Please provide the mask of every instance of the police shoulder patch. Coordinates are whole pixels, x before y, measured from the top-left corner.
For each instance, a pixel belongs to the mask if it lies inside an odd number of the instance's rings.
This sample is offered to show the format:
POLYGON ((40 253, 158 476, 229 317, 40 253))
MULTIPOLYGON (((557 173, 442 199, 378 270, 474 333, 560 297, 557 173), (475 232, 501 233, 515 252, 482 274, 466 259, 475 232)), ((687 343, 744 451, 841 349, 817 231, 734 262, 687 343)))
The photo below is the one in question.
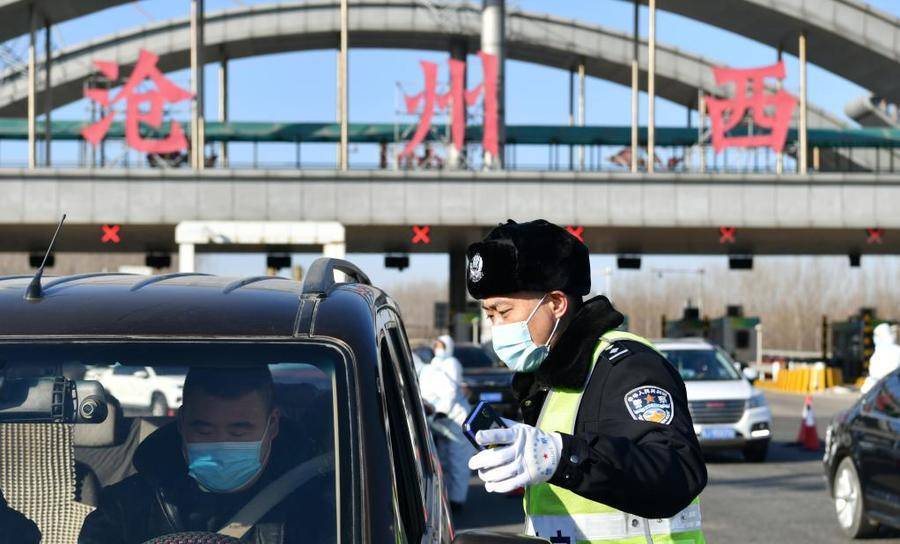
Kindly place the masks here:
POLYGON ((643 385, 628 392, 624 399, 627 410, 634 420, 651 422, 668 425, 672 421, 674 414, 674 407, 670 393, 662 388, 650 385, 643 385))

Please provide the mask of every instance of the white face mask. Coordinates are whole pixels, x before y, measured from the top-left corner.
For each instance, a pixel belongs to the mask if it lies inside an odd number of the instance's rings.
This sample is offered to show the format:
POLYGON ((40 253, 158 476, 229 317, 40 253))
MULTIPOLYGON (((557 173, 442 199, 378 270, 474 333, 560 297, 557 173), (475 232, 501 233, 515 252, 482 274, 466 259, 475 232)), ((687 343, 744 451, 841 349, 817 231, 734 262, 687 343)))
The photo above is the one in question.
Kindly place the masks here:
POLYGON ((534 372, 549 355, 549 346, 561 321, 557 318, 554 327, 546 343, 540 346, 535 344, 529 331, 528 324, 548 295, 544 295, 526 320, 508 324, 492 326, 492 343, 495 353, 508 367, 517 372, 534 372))
POLYGON ((444 348, 434 348, 433 353, 434 351, 434 357, 436 357, 440 358, 445 356, 446 352, 444 348))

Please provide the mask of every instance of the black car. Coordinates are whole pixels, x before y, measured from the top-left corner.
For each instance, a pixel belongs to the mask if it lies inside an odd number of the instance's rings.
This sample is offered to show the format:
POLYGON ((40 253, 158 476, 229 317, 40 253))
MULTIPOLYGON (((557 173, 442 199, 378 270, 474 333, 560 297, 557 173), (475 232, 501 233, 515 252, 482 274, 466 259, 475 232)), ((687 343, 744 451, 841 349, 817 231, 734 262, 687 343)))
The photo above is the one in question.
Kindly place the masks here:
MULTIPOLYGON (((473 407, 482 401, 490 402, 501 415, 513 419, 520 419, 519 409, 511 388, 513 372, 496 359, 490 347, 484 347, 474 343, 459 342, 454 345, 453 355, 460 363, 463 369, 463 381, 462 386, 464 395, 473 407)), ((413 349, 417 356, 424 362, 430 362, 434 355, 432 347, 424 345, 413 349)))
POLYGON ((840 527, 851 539, 875 534, 881 525, 900 530, 900 369, 881 380, 848 410, 836 416, 826 432, 824 467, 840 527))
MULTIPOLYGON (((35 290, 31 276, 0 277, 0 487, 11 507, 36 522, 47 542, 75 543, 84 518, 106 499, 108 490, 141 469, 133 460, 145 444, 182 432, 172 417, 124 417, 116 400, 96 381, 73 379, 62 372, 64 365, 212 368, 268 368, 274 382, 274 402, 282 414, 278 439, 284 441, 291 485, 268 498, 289 497, 297 502, 273 502, 272 510, 302 505, 284 514, 304 521, 304 539, 284 537, 284 542, 495 542, 498 537, 472 531, 454 536, 433 443, 427 428, 406 335, 396 304, 350 262, 322 258, 312 265, 303 283, 271 277, 254 277, 235 280, 201 274, 179 273, 150 277, 120 274, 88 274, 45 279, 35 290), (335 273, 347 274, 348 281, 336 282, 335 273)), ((232 537, 199 532, 178 542, 238 542, 232 537)), ((163 507, 168 534, 181 532, 177 510, 163 507)), ((185 463, 179 452, 168 458, 185 463)), ((521 542, 540 542, 523 536, 521 542)))

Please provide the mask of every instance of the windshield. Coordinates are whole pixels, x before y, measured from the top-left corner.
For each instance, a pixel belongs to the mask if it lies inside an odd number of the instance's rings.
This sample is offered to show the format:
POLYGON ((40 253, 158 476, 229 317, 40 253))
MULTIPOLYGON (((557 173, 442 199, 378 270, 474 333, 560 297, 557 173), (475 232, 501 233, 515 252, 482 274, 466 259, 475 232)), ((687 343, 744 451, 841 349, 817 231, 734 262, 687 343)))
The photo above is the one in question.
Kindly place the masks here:
POLYGON ((672 365, 676 367, 684 381, 705 381, 740 380, 741 378, 729 359, 717 350, 708 348, 700 348, 696 349, 683 349, 661 350, 672 365))
POLYGON ((291 343, 146 343, 129 344, 0 344, 0 489, 9 505, 31 519, 43 533, 43 542, 98 544, 105 542, 143 542, 178 531, 217 531, 269 484, 290 477, 284 493, 251 530, 247 540, 257 541, 256 532, 277 531, 286 543, 337 542, 341 491, 334 471, 346 447, 346 415, 336 408, 346 404, 345 363, 338 351, 323 345, 291 343), (109 415, 100 423, 16 423, 9 407, 24 399, 8 392, 27 380, 61 380, 63 368, 69 380, 97 380, 102 386, 109 415), (160 376, 181 378, 156 380, 160 376))
POLYGON ((454 351, 454 356, 459 360, 462 367, 467 368, 483 368, 492 367, 493 363, 490 357, 484 350, 479 347, 471 346, 457 346, 454 351))

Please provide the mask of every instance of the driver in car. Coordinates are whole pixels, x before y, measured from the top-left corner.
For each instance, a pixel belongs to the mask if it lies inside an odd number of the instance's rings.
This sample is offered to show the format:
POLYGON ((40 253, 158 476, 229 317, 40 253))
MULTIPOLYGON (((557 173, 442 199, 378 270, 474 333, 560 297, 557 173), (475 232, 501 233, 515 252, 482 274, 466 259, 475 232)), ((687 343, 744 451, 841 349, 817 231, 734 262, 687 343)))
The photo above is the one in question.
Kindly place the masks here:
MULTIPOLYGON (((138 544, 169 534, 194 531, 217 532, 229 523, 234 515, 270 483, 299 464, 321 453, 296 424, 283 417, 275 406, 273 380, 268 367, 248 368, 192 368, 187 375, 183 391, 183 404, 176 421, 162 427, 149 436, 137 449, 132 461, 137 473, 103 490, 96 510, 87 517, 80 533, 79 544, 138 544)), ((260 544, 335 540, 334 508, 321 507, 335 502, 332 480, 320 474, 263 515, 241 540, 260 544)))

